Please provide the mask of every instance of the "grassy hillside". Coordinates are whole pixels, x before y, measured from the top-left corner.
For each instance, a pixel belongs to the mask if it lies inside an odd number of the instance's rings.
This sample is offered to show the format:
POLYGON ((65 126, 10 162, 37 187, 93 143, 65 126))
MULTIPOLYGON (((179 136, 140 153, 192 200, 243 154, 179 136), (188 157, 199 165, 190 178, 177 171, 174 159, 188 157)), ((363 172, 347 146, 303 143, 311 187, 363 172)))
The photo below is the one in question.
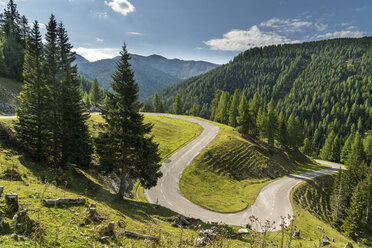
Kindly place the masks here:
POLYGON ((14 80, 1 77, 0 78, 0 114, 5 114, 9 115, 10 114, 14 114, 18 99, 17 98, 19 94, 19 93, 22 89, 22 83, 19 82, 14 80))
POLYGON ((190 166, 185 171, 180 181, 180 187, 181 191, 188 199, 197 204, 212 210, 223 212, 232 212, 242 210, 254 202, 259 192, 267 183, 276 178, 293 173, 301 173, 307 171, 320 169, 325 167, 318 165, 297 151, 291 150, 284 151, 277 149, 271 152, 265 143, 254 140, 246 140, 234 129, 225 125, 215 123, 220 127, 220 131, 216 139, 204 150, 200 154, 190 166))
MULTIPOLYGON (((58 169, 47 168, 23 155, 8 145, 1 138, 0 147, 0 184, 5 186, 4 193, 17 192, 21 206, 29 210, 27 214, 31 219, 25 229, 18 228, 18 237, 12 236, 14 229, 11 219, 12 215, 7 214, 7 209, 4 200, 0 200, 0 215, 4 217, 3 227, 0 231, 0 247, 131 247, 195 247, 195 240, 199 228, 211 228, 212 226, 193 219, 190 227, 180 228, 167 218, 177 214, 161 207, 127 198, 120 200, 115 199, 114 193, 106 184, 102 177, 97 177, 94 170, 82 170, 75 167, 70 167, 62 172, 58 169), (84 197, 88 202, 84 205, 57 207, 47 207, 42 203, 43 199, 61 197, 84 197), (88 215, 86 209, 92 203, 97 203, 97 213, 104 218, 103 223, 85 223, 84 218, 88 215), (159 243, 129 238, 124 235, 124 230, 129 230, 160 237, 159 243), (104 236, 100 232, 110 221, 115 221, 115 234, 104 236)), ((240 227, 224 226, 214 227, 218 232, 216 239, 206 247, 261 247, 264 238, 262 234, 252 232, 248 235, 237 234, 240 227)), ((160 143, 160 147, 169 147, 170 150, 174 150, 185 141, 201 131, 198 126, 187 125, 192 131, 182 140, 170 147, 163 140, 176 140, 180 133, 177 128, 185 128, 184 123, 167 118, 146 117, 146 121, 155 123, 153 134, 160 143), (169 129, 172 125, 175 129, 169 129)), ((312 247, 316 239, 308 239, 313 236, 310 232, 303 235, 304 239, 293 241, 293 247, 312 247)), ((276 232, 266 236, 265 242, 279 245, 281 241, 281 233, 276 232)), ((99 116, 93 116, 90 123, 92 132, 101 127, 102 120, 99 116)), ((340 239, 336 236, 337 242, 334 247, 340 247, 344 239, 340 239)), ((10 126, 12 120, 0 120, 10 126)), ((161 156, 165 158, 167 149, 163 149, 161 156)), ((284 237, 288 239, 291 235, 290 230, 284 237)), ((296 222, 296 227, 303 225, 296 222)), ((321 221, 318 225, 324 225, 321 221)))

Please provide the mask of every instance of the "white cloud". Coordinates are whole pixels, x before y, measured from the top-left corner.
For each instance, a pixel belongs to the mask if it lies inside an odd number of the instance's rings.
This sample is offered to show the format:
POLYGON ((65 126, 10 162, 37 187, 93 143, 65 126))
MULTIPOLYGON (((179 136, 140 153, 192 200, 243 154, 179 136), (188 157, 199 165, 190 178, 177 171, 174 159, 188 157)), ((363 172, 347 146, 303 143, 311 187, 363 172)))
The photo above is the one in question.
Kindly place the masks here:
POLYGON ((201 47, 195 47, 195 50, 203 50, 205 48, 201 47))
POLYGON ((6 4, 5 0, 0 0, 0 6, 6 6, 7 2, 6 4))
POLYGON ((364 36, 364 32, 360 31, 344 30, 340 31, 330 32, 323 34, 319 34, 314 37, 317 38, 324 39, 339 38, 345 38, 347 37, 356 38, 364 36))
POLYGON ((135 11, 135 7, 127 0, 112 0, 111 2, 105 1, 104 1, 106 5, 110 6, 114 11, 119 13, 125 16, 129 14, 130 13, 135 11))
POLYGON ((89 48, 79 47, 73 49, 77 54, 81 55, 85 58, 91 62, 103 59, 113 58, 117 56, 119 56, 119 54, 121 50, 120 48, 89 48))
POLYGON ((46 25, 43 23, 39 23, 39 28, 42 29, 46 30, 46 25))
POLYGON ((140 36, 144 34, 143 33, 137 32, 127 32, 128 35, 136 36, 140 36))
POLYGON ((321 32, 325 30, 326 28, 327 30, 328 24, 319 23, 315 23, 314 26, 316 30, 321 32))
POLYGON ((98 18, 103 19, 107 18, 108 16, 107 12, 96 12, 95 14, 98 18))
POLYGON ((260 26, 263 27, 275 29, 279 32, 283 32, 290 33, 299 32, 303 31, 303 28, 307 28, 313 25, 311 22, 306 21, 299 19, 285 19, 273 18, 269 20, 261 23, 260 26))
POLYGON ((99 42, 104 42, 104 40, 98 37, 96 37, 96 41, 99 42))
POLYGON ((297 40, 292 40, 286 37, 274 32, 263 32, 256 25, 247 30, 233 30, 223 35, 223 38, 216 39, 212 39, 203 43, 210 46, 212 50, 233 51, 241 51, 249 49, 255 47, 261 47, 271 45, 289 43, 293 43, 300 42, 297 40))

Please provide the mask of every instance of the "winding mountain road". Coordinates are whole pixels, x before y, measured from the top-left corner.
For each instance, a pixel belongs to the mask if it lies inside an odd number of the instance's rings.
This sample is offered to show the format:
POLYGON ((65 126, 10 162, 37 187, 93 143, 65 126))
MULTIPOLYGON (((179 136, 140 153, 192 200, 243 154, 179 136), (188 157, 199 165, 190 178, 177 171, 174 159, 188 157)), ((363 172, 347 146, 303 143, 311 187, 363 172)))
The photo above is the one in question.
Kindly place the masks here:
MULTIPOLYGON (((281 216, 293 215, 293 210, 290 201, 290 192, 296 185, 306 180, 325 175, 337 172, 340 167, 344 169, 341 165, 329 162, 316 160, 317 162, 331 167, 329 168, 305 173, 297 175, 291 175, 275 180, 264 187, 259 194, 254 204, 248 208, 242 211, 233 213, 221 213, 209 210, 193 203, 184 197, 179 188, 179 181, 183 172, 186 168, 203 149, 217 136, 219 129, 216 125, 202 120, 191 118, 171 115, 153 114, 145 114, 148 115, 153 115, 184 120, 199 124, 204 128, 202 134, 181 149, 166 161, 162 165, 161 169, 163 176, 158 182, 157 186, 145 191, 145 196, 148 202, 161 205, 170 209, 178 213, 189 217, 198 218, 206 222, 221 222, 230 225, 244 226, 250 222, 249 217, 253 215, 258 218, 259 222, 264 223, 267 219, 271 222, 275 221, 275 230, 280 230, 281 216)), ((256 230, 261 231, 261 227, 257 225, 253 225, 256 230)))

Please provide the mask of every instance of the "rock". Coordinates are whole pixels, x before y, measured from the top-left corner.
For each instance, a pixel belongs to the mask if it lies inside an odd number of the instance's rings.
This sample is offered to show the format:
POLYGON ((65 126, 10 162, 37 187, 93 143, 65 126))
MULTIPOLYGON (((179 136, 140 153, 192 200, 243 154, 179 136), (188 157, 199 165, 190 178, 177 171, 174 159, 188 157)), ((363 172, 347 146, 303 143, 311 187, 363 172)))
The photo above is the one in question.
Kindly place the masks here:
POLYGON ((210 238, 206 237, 201 237, 203 238, 196 238, 196 246, 203 246, 207 245, 208 242, 210 242, 210 238))
POLYGON ((322 247, 330 245, 330 241, 325 239, 321 239, 320 242, 320 247, 322 247))
POLYGON ((345 246, 344 248, 353 248, 353 246, 351 242, 348 242, 345 246))
POLYGON ((301 238, 301 231, 299 230, 295 230, 292 236, 292 238, 301 238))
POLYGON ((246 229, 242 229, 244 228, 238 230, 239 235, 240 234, 247 234, 250 232, 246 229))
POLYGON ((18 241, 18 235, 14 233, 13 234, 12 233, 10 237, 16 241, 18 241))
POLYGON ((18 199, 18 195, 15 193, 7 193, 5 196, 6 203, 8 207, 10 212, 17 212, 19 208, 18 199))
POLYGON ((208 229, 204 230, 201 230, 198 232, 199 236, 207 237, 210 238, 214 238, 215 236, 215 234, 212 229, 208 229))
POLYGON ((4 190, 4 186, 0 186, 0 197, 1 197, 4 190))
POLYGON ((101 230, 100 233, 103 234, 110 234, 110 235, 114 233, 115 223, 116 222, 110 222, 107 227, 101 230))

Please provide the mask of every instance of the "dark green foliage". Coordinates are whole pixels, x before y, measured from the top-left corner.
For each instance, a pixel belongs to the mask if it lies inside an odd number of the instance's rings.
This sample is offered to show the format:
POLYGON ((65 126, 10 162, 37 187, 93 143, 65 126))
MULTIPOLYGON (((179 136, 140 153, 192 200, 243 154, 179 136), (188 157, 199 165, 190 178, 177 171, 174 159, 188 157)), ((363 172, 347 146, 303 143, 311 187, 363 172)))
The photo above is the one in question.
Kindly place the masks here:
POLYGON ((224 91, 223 91, 220 97, 215 114, 214 119, 216 121, 224 124, 228 124, 229 118, 230 97, 229 93, 224 91))
POLYGON ((238 107, 238 114, 237 118, 238 128, 239 132, 243 134, 248 134, 250 127, 251 120, 250 119, 249 105, 244 93, 243 93, 241 97, 239 106, 238 107))
POLYGON ((353 133, 351 133, 346 140, 343 147, 341 151, 340 162, 342 163, 346 163, 348 161, 349 155, 351 151, 351 146, 353 141, 353 137, 354 137, 353 133))
MULTIPOLYGON (((366 37, 357 39, 352 38, 338 39, 297 44, 272 46, 261 48, 253 48, 235 57, 233 61, 216 69, 197 77, 192 78, 171 87, 161 92, 160 96, 164 101, 165 106, 170 106, 175 95, 179 93, 184 101, 185 110, 189 110, 194 102, 198 103, 201 107, 205 104, 209 105, 210 115, 213 121, 215 107, 212 102, 218 89, 233 94, 236 89, 245 93, 248 100, 252 99, 255 93, 260 94, 266 103, 273 99, 276 103, 276 109, 278 113, 282 112, 287 119, 292 113, 299 118, 305 136, 311 138, 315 149, 315 156, 319 154, 318 147, 323 147, 327 134, 334 130, 342 145, 350 133, 352 125, 362 133, 371 129, 371 102, 370 93, 372 86, 372 37, 366 37)), ((254 114, 259 114, 256 106, 254 114)))
POLYGON ((235 92, 231 101, 230 107, 229 110, 229 118, 228 125, 234 127, 238 126, 237 125, 238 107, 240 102, 240 98, 238 90, 235 90, 235 92))
POLYGON ((273 148, 274 146, 274 140, 276 139, 278 131, 278 117, 277 113, 275 109, 275 105, 273 100, 272 98, 270 102, 268 105, 268 117, 267 122, 268 120, 267 127, 267 137, 269 146, 273 148))
MULTIPOLYGON (((286 147, 288 144, 287 125, 286 119, 285 118, 283 112, 281 112, 279 116, 278 123, 278 140, 282 148, 286 147)), ((306 153, 310 151, 307 150, 308 148, 308 144, 304 144, 304 149, 301 151, 305 154, 309 155, 312 153, 306 153), (305 151, 306 149, 306 152, 303 151, 305 151)), ((310 149, 311 151, 311 143, 310 145, 310 149)), ((308 138, 307 141, 309 141, 308 138)), ((306 142, 306 139, 305 140, 306 142)))
POLYGON ((333 141, 335 138, 335 134, 333 130, 332 130, 327 137, 325 141, 325 143, 322 149, 321 150, 320 154, 320 158, 324 160, 331 160, 332 148, 333 141))
POLYGON ((190 111, 190 114, 193 116, 199 116, 199 105, 196 103, 194 103, 190 111))
POLYGON ((103 97, 102 92, 99 86, 98 80, 96 79, 94 79, 90 90, 89 93, 90 103, 94 106, 100 106, 98 105, 102 103, 103 97))
POLYGON ((299 147, 301 146, 304 139, 303 134, 303 128, 298 117, 293 114, 291 114, 288 120, 287 134, 288 136, 288 143, 293 147, 299 147))
POLYGON ((305 138, 303 147, 300 148, 302 149, 300 149, 302 153, 305 153, 303 154, 307 155, 311 156, 312 154, 312 146, 310 140, 307 138, 305 138))
POLYGON ((34 156, 39 159, 43 159, 45 155, 47 135, 46 122, 44 115, 46 111, 46 97, 47 91, 45 77, 42 70, 43 48, 42 40, 39 28, 39 24, 35 20, 27 47, 25 57, 24 70, 23 74, 24 80, 24 85, 20 97, 20 107, 17 109, 18 121, 15 126, 15 128, 18 137, 28 151, 34 156))
POLYGON ((156 113, 163 113, 164 111, 162 101, 160 99, 158 94, 156 93, 155 92, 153 99, 153 111, 156 113))
POLYGON ((184 112, 184 110, 182 100, 180 95, 177 95, 174 101, 173 106, 173 113, 179 115, 183 114, 184 112))
POLYGON ((100 133, 96 143, 97 151, 100 157, 100 163, 104 170, 111 171, 120 172, 121 179, 118 196, 122 198, 127 189, 126 185, 129 179, 139 179, 141 183, 146 189, 156 185, 158 179, 161 175, 159 163, 161 160, 158 153, 158 145, 153 142, 152 137, 147 137, 151 130, 152 125, 143 123, 144 116, 139 113, 140 107, 138 100, 138 86, 134 79, 134 74, 129 63, 129 55, 124 44, 121 57, 117 65, 116 70, 112 77, 113 81, 111 85, 114 93, 107 93, 107 100, 102 109, 102 115, 106 122, 105 132, 100 133))

